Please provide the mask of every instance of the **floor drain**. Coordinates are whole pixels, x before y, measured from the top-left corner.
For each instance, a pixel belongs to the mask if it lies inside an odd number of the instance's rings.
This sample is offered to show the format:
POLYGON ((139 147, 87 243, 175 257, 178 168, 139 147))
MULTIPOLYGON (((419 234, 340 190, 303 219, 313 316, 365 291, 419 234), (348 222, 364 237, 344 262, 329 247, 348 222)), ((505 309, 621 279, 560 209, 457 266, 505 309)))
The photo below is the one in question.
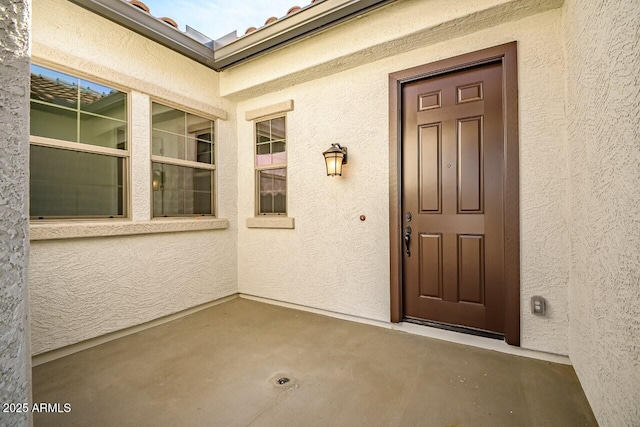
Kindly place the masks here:
POLYGON ((279 385, 283 385, 289 382, 291 380, 288 378, 284 377, 277 379, 277 384, 279 385))

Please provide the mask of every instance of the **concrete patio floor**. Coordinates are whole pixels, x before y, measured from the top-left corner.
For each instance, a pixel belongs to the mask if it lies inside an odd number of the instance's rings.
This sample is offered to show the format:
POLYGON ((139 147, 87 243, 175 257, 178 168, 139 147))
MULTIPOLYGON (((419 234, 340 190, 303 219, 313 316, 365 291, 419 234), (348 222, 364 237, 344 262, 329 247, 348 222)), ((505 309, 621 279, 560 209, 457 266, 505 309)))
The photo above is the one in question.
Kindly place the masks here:
POLYGON ((572 367, 427 338, 243 299, 236 299, 176 320, 33 368, 33 402, 71 403, 72 412, 64 414, 34 414, 35 426, 404 426, 564 426, 597 426, 596 422, 572 367), (283 376, 291 380, 279 386, 276 380, 283 376))

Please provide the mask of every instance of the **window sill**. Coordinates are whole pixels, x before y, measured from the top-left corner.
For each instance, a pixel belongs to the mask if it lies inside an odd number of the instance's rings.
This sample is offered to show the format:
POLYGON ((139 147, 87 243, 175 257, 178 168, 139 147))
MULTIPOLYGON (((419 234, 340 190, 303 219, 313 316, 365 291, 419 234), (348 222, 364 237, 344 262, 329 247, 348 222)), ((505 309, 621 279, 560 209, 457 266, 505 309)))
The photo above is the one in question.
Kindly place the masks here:
POLYGON ((246 228, 257 228, 280 229, 295 229, 295 223, 294 218, 290 217, 268 216, 262 216, 260 217, 247 218, 246 223, 246 228))
POLYGON ((197 219, 165 219, 140 222, 128 222, 123 221, 115 222, 79 222, 57 223, 39 223, 30 225, 30 241, 52 240, 118 236, 165 233, 215 230, 228 228, 228 219, 197 219))

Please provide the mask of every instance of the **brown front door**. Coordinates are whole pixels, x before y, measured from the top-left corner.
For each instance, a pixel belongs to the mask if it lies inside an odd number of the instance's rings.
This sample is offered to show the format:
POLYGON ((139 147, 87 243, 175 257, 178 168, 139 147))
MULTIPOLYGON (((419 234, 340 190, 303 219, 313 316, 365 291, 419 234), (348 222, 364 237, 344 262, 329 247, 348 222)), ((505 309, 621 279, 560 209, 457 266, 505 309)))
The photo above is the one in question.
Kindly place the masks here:
POLYGON ((403 272, 403 309, 405 319, 425 320, 504 334, 505 328, 504 189, 504 138, 502 94, 502 63, 494 63, 405 84, 402 89, 402 210, 404 247, 403 272))

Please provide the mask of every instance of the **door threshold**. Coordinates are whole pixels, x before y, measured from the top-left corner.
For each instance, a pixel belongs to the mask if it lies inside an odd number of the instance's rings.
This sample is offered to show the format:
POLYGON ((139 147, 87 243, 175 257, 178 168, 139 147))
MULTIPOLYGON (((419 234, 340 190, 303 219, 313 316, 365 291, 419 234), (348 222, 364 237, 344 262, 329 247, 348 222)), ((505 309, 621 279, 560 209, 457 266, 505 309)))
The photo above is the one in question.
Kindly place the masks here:
POLYGON ((460 333, 504 341, 505 337, 504 334, 494 332, 460 325, 455 325, 422 319, 405 316, 403 322, 411 323, 460 333))

